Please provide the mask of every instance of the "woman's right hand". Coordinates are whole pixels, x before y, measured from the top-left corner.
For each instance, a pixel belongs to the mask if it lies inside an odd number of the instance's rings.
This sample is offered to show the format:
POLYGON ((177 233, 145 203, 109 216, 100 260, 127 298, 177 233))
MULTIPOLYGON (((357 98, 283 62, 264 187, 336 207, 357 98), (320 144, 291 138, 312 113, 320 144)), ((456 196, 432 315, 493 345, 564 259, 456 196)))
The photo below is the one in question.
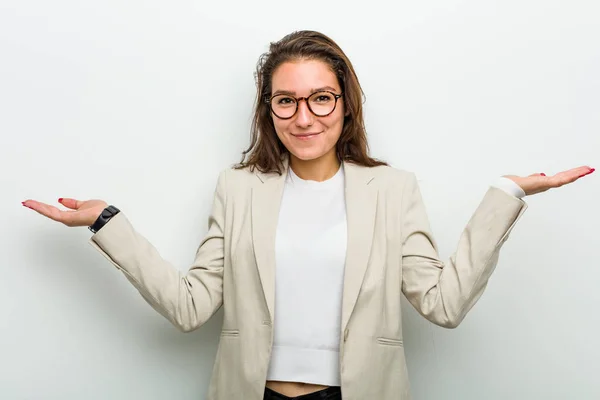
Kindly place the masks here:
POLYGON ((27 200, 22 202, 23 206, 27 207, 46 217, 70 227, 81 226, 90 226, 94 223, 101 213, 109 204, 101 200, 95 200, 79 201, 75 199, 67 198, 60 198, 58 202, 70 210, 61 210, 54 206, 33 200, 27 200))

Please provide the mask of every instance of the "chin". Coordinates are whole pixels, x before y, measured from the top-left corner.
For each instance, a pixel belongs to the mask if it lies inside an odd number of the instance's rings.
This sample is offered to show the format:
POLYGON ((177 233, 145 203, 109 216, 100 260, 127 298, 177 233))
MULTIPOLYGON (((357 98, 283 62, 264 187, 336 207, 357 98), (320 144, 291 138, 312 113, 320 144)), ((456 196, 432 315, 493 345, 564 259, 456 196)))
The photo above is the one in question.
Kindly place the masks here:
POLYGON ((289 149, 290 153, 296 158, 303 161, 310 161, 318 159, 330 152, 328 151, 324 151, 320 149, 302 148, 304 149, 289 149))

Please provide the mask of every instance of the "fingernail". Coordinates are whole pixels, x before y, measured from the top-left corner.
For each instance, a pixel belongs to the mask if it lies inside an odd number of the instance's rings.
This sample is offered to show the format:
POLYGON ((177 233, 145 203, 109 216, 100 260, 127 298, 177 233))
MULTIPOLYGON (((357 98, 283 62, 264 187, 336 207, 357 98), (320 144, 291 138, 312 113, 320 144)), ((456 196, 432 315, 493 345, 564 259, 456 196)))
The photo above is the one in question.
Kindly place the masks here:
POLYGON ((593 167, 591 170, 586 173, 582 175, 581 176, 581 177, 586 176, 594 172, 595 170, 593 167))
POLYGON ((63 200, 63 198, 59 198, 58 201, 58 202, 62 202, 63 200))
POLYGON ((539 174, 542 176, 546 176, 546 174, 544 173, 539 174))

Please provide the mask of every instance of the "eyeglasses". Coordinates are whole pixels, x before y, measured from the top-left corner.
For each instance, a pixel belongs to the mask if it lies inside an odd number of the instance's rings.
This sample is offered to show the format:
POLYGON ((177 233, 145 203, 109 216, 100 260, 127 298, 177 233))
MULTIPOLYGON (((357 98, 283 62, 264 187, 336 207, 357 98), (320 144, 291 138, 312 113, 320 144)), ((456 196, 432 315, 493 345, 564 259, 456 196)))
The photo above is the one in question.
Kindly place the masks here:
POLYGON ((301 97, 297 98, 287 94, 279 94, 266 99, 266 102, 270 104, 270 108, 274 115, 281 119, 290 119, 295 115, 298 109, 298 105, 301 100, 305 100, 308 108, 311 113, 318 117, 324 117, 330 115, 336 109, 337 101, 344 94, 337 94, 327 91, 320 91, 314 93, 307 97, 301 97))

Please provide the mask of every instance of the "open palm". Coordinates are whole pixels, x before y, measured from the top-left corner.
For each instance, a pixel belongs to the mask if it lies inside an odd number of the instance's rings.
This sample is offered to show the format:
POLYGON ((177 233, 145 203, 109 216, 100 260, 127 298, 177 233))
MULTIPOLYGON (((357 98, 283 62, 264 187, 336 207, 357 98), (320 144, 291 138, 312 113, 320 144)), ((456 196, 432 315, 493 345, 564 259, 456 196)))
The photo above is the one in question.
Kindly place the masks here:
POLYGON ((34 200, 27 200, 22 202, 23 206, 27 207, 55 221, 60 222, 70 227, 79 226, 89 226, 93 224, 104 209, 108 204, 101 200, 97 200, 79 201, 75 199, 67 198, 62 198, 57 201, 70 210, 62 210, 54 206, 34 200))
POLYGON ((543 173, 539 174, 535 174, 525 177, 521 177, 513 175, 507 175, 504 177, 511 179, 520 186, 527 195, 531 195, 547 191, 552 188, 557 188, 576 181, 581 178, 594 172, 596 169, 586 166, 579 167, 560 172, 551 176, 547 176, 543 173))

